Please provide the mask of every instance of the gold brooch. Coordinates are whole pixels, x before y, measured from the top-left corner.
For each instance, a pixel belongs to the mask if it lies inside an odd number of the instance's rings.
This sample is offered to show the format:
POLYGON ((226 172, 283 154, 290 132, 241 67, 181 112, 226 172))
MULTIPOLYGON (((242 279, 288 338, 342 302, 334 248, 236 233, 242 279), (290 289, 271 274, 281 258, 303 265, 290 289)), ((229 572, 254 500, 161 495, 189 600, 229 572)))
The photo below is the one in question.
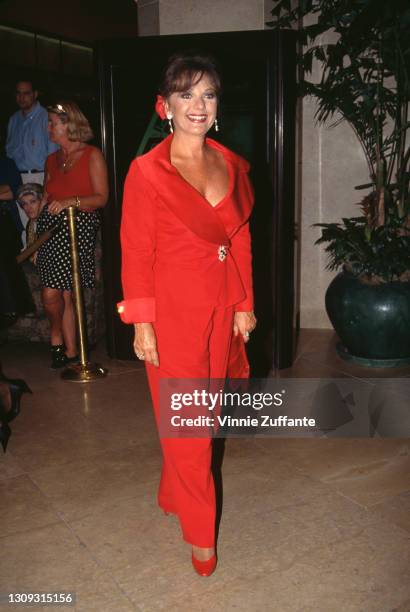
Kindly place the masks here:
POLYGON ((221 245, 218 250, 218 257, 220 261, 224 261, 227 256, 227 247, 221 245))

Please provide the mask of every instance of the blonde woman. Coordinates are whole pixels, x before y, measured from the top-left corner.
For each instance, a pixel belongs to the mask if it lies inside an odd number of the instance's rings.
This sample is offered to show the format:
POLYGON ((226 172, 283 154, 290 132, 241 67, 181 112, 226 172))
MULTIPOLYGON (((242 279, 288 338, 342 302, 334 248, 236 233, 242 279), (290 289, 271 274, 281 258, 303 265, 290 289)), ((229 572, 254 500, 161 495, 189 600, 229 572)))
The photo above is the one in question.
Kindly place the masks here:
POLYGON ((45 198, 47 202, 38 221, 37 229, 40 233, 53 226, 62 215, 65 221, 59 229, 38 251, 37 264, 42 284, 42 302, 51 327, 51 351, 52 355, 51 368, 56 369, 78 359, 77 354, 75 318, 72 296, 72 281, 67 213, 66 209, 74 205, 77 209, 76 217, 81 277, 83 287, 94 287, 95 278, 94 253, 96 236, 100 221, 98 210, 106 205, 108 197, 108 185, 106 163, 100 150, 86 143, 94 137, 88 122, 76 103, 69 101, 61 101, 48 108, 49 116, 48 128, 50 139, 61 147, 47 158, 45 182, 45 198))
POLYGON ((28 218, 28 222, 25 229, 26 247, 30 246, 36 239, 37 225, 37 221, 44 205, 43 194, 43 186, 38 183, 25 183, 18 188, 16 195, 16 201, 23 210, 28 218))

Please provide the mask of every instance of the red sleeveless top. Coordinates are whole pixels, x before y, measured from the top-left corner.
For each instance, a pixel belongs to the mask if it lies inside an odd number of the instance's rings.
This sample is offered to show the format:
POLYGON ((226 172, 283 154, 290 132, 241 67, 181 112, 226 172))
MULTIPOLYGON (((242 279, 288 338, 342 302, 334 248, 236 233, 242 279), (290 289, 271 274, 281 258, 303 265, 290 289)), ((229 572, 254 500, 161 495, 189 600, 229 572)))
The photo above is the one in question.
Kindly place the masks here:
POLYGON ((82 197, 92 195, 94 191, 92 186, 89 168, 89 162, 91 154, 95 147, 87 144, 81 156, 65 174, 59 167, 57 161, 57 152, 49 155, 46 161, 46 172, 48 177, 46 180, 45 189, 49 196, 49 201, 61 199, 74 196, 82 197))

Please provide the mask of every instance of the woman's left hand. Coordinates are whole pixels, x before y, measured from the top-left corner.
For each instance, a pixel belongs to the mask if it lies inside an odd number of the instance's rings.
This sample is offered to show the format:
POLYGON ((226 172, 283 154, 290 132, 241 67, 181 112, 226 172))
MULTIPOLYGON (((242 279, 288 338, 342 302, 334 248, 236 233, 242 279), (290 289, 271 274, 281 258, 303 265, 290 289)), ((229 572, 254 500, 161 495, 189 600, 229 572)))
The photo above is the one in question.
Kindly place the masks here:
POLYGON ((237 336, 239 332, 243 335, 244 342, 248 342, 250 333, 255 329, 257 321, 253 312, 236 312, 234 316, 234 323, 233 327, 234 335, 237 336))
POLYGON ((57 200, 53 200, 48 206, 48 211, 49 211, 51 215, 57 215, 65 209, 76 204, 76 199, 74 198, 64 198, 66 199, 57 200))

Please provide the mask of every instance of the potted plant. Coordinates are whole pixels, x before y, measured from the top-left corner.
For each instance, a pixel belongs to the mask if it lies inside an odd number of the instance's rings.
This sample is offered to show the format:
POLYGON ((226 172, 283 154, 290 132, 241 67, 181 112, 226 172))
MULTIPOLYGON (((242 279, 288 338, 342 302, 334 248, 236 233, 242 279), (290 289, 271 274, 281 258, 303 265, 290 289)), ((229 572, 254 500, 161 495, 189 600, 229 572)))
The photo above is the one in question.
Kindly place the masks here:
POLYGON ((336 123, 347 121, 353 129, 362 147, 369 169, 369 182, 355 188, 368 190, 360 203, 361 215, 335 223, 315 224, 321 228, 321 236, 315 244, 326 243, 330 269, 343 268, 327 289, 326 306, 329 317, 342 342, 338 349, 341 356, 370 365, 394 366, 410 360, 410 138, 409 104, 410 100, 410 3, 406 0, 301 0, 292 9, 292 0, 274 0, 273 19, 268 25, 277 28, 298 27, 302 51, 299 58, 301 70, 301 93, 317 98, 316 119, 322 123, 333 117, 336 123), (322 71, 320 82, 309 81, 313 61, 318 61, 322 71), (302 20, 308 16, 309 24, 303 25, 302 20), (324 37, 331 42, 322 42, 324 37))

